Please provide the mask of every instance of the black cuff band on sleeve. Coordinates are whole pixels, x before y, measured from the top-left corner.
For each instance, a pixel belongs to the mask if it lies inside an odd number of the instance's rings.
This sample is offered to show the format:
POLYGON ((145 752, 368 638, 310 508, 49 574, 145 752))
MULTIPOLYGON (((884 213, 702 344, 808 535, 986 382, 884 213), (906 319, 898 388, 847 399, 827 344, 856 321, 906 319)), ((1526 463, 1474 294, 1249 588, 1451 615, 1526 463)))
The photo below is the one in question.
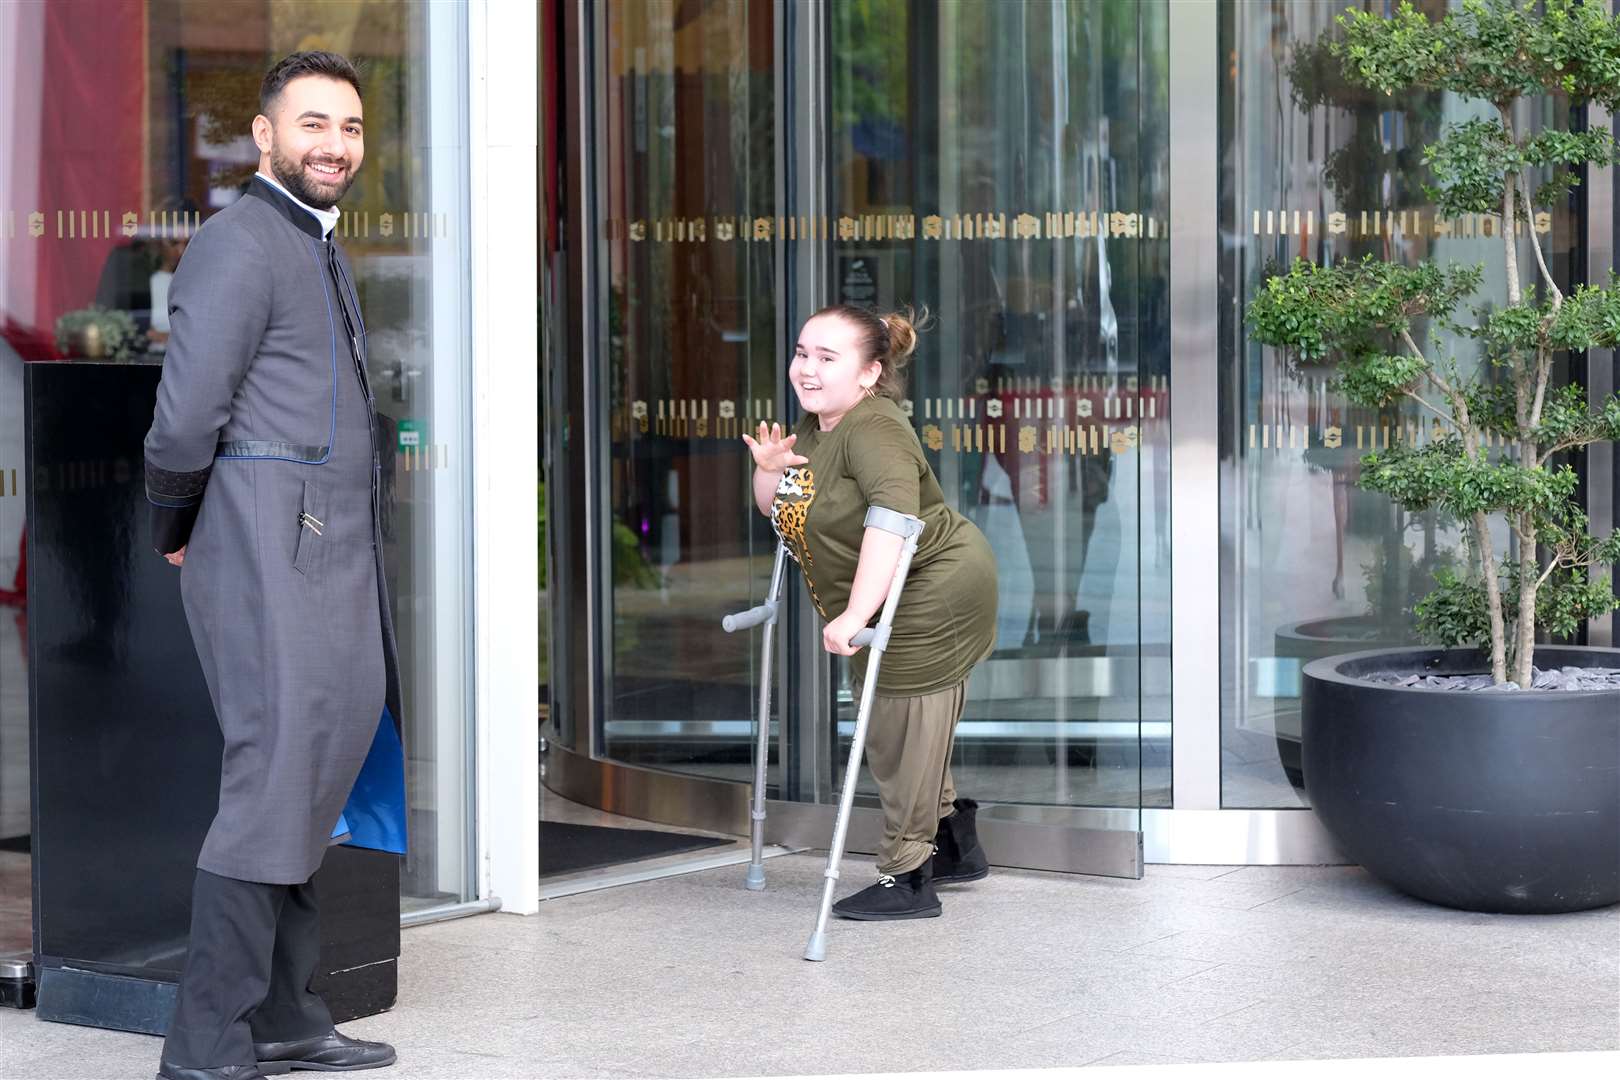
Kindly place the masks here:
POLYGON ((145 483, 149 498, 153 503, 166 506, 183 506, 199 502, 212 470, 212 465, 196 471, 178 472, 165 470, 146 460, 144 465, 145 483))
POLYGON ((154 551, 161 555, 171 554, 186 546, 200 508, 200 503, 188 506, 174 507, 149 502, 149 520, 154 551))

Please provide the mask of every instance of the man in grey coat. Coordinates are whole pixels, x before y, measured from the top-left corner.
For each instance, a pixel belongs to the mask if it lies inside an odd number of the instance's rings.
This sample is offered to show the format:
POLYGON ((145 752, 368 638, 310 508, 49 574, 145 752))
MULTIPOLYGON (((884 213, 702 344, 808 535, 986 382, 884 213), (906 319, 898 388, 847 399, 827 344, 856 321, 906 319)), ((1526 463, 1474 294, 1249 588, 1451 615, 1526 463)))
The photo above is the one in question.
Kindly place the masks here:
POLYGON ((395 1061, 393 1048, 343 1037, 310 984, 320 955, 313 877, 329 844, 346 842, 403 852, 403 780, 397 659, 382 568, 378 502, 381 457, 365 360, 366 333, 347 258, 331 234, 364 150, 360 82, 350 62, 332 53, 309 52, 288 56, 266 74, 252 133, 261 154, 259 171, 241 200, 209 219, 192 239, 170 285, 170 338, 145 458, 155 548, 180 568, 185 613, 225 740, 218 810, 199 855, 188 957, 158 1076, 170 1080, 248 1080, 293 1069, 336 1071, 382 1067, 395 1061))

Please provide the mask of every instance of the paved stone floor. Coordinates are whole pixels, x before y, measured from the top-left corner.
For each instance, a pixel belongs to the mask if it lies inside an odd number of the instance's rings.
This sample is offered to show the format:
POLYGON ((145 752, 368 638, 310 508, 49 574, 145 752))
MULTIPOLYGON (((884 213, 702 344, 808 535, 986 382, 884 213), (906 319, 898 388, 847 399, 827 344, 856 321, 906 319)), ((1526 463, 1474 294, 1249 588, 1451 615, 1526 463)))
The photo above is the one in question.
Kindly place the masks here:
MULTIPOLYGON (((944 891, 945 917, 897 924, 834 923, 825 964, 800 960, 820 878, 820 858, 792 854, 769 861, 770 888, 756 895, 740 888, 742 867, 729 867, 547 901, 538 916, 488 915, 405 930, 399 1003, 391 1012, 347 1025, 352 1034, 394 1042, 402 1055, 390 1078, 703 1077, 1620 1050, 1620 909, 1544 918, 1475 915, 1437 908, 1391 893, 1356 868, 1152 867, 1141 882, 1001 870, 985 881, 944 891)), ((157 1039, 40 1023, 29 1013, 0 1012, 0 1078, 150 1077, 159 1050, 157 1039)), ((859 883, 871 873, 870 859, 854 858, 844 880, 859 883)))

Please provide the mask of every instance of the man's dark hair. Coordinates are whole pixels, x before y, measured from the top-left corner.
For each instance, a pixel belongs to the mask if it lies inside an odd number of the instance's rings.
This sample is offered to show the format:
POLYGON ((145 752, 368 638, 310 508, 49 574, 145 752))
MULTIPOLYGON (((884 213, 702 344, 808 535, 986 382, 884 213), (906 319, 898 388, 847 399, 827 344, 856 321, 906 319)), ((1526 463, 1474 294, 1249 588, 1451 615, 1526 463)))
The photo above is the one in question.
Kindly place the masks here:
POLYGON ((353 87, 357 95, 361 95, 359 75, 353 64, 345 56, 327 51, 301 51, 287 56, 274 65, 266 74, 262 83, 259 100, 260 113, 268 116, 272 105, 289 82, 301 77, 314 75, 347 82, 353 87))

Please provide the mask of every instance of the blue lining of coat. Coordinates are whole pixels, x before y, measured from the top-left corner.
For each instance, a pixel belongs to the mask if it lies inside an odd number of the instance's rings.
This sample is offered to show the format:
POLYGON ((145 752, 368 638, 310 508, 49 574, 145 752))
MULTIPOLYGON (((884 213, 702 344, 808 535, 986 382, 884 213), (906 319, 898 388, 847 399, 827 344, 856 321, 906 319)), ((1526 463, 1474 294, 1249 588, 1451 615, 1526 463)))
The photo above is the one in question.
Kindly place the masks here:
POLYGON ((403 748, 391 714, 385 706, 367 756, 331 835, 334 840, 347 834, 344 845, 384 851, 402 855, 407 851, 407 829, 403 756, 403 748))
POLYGON ((320 264, 320 258, 313 239, 307 238, 310 243, 314 260, 323 285, 323 298, 328 309, 332 373, 332 398, 330 431, 325 456, 316 461, 270 455, 234 455, 224 454, 216 455, 216 460, 278 460, 304 464, 322 465, 329 460, 335 439, 339 389, 335 321, 332 310, 330 294, 326 284, 324 269, 320 264))

